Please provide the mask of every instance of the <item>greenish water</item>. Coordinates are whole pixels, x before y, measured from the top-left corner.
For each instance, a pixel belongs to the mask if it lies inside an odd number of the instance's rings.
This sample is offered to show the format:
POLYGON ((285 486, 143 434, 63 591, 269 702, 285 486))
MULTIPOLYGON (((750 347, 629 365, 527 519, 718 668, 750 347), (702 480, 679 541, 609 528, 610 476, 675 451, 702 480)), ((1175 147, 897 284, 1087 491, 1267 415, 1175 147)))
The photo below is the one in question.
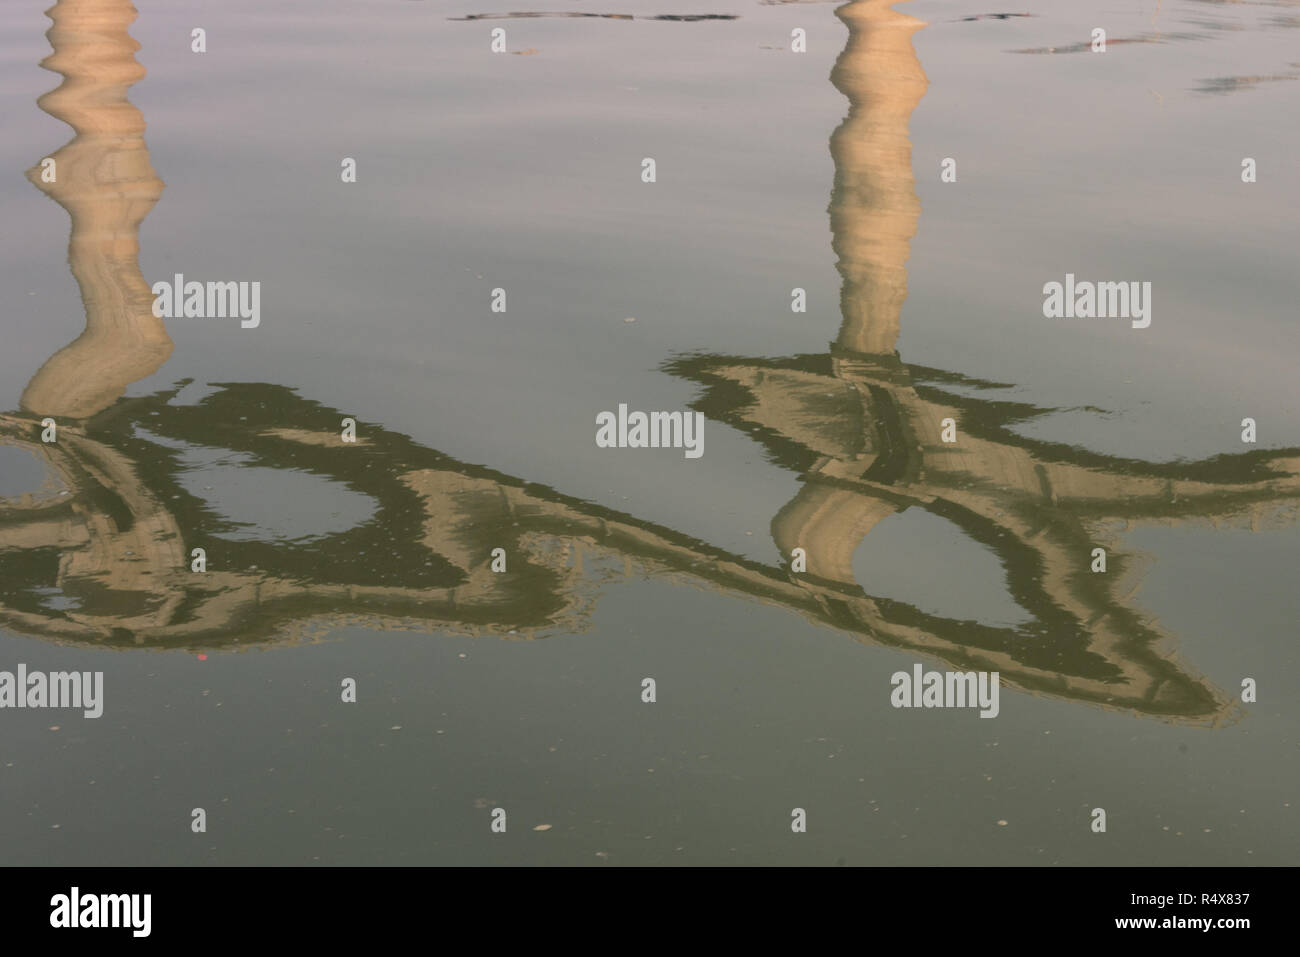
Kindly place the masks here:
POLYGON ((1294 310, 1299 4, 1173 2, 1099 12, 1037 1, 1013 18, 949 2, 745 3, 697 11, 736 19, 649 20, 682 11, 633 0, 598 17, 452 19, 506 8, 419 2, 175 4, 61 0, 49 14, 15 5, 0 18, 2 304, 7 321, 0 373, 0 669, 103 671, 105 712, 0 708, 0 862, 11 864, 1295 864, 1300 456, 1294 310), (1152 283, 1152 322, 1044 319, 1043 284, 1065 277, 1152 283), (179 273, 198 281, 260 281, 262 320, 153 318, 151 285, 179 273), (596 446, 596 414, 619 408, 703 412, 705 453, 596 446), (1000 712, 892 707, 891 674, 925 669, 1000 672, 1000 712), (1107 29, 1108 51, 1090 52, 1093 27, 1107 29), (207 30, 207 53, 191 52, 192 28, 207 30), (514 54, 489 52, 497 26, 514 54))

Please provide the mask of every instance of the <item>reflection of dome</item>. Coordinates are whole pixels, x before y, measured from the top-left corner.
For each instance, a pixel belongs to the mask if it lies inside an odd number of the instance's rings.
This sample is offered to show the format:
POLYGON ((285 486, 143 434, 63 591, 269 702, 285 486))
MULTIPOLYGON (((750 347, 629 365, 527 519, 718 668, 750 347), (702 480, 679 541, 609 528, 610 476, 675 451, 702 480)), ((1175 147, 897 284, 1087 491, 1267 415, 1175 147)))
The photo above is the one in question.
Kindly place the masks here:
POLYGON ((72 223, 68 258, 87 312, 83 334, 44 363, 23 392, 21 407, 34 414, 80 419, 96 414, 121 396, 127 385, 155 372, 169 356, 173 345, 161 321, 152 315, 153 296, 138 266, 138 229, 164 188, 152 167, 143 137, 145 125, 141 114, 126 98, 127 89, 145 74, 133 56, 138 46, 126 32, 136 13, 129 0, 61 0, 47 13, 55 23, 47 33, 54 51, 41 65, 64 76, 63 84, 37 101, 44 110, 72 126, 77 136, 55 154, 55 182, 44 182, 42 163, 27 172, 30 180, 69 211, 72 223))

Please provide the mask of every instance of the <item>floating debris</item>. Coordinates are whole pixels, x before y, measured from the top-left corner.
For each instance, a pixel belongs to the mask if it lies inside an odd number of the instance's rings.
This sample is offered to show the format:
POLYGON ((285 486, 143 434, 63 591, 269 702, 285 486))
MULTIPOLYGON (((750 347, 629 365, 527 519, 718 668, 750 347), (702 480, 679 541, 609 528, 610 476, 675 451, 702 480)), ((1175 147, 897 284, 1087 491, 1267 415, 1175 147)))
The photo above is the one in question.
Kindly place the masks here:
POLYGON ((1193 91, 1204 94, 1224 94, 1240 90, 1251 90, 1261 83, 1299 79, 1300 74, 1291 74, 1277 74, 1250 76, 1222 77, 1203 79, 1199 81, 1201 85, 1193 91))
POLYGON ((449 17, 448 20, 470 21, 497 19, 548 18, 596 18, 626 20, 651 20, 685 22, 691 22, 717 20, 739 20, 739 15, 706 14, 664 15, 639 16, 631 14, 622 14, 579 12, 511 12, 509 13, 492 13, 470 14, 460 17, 449 17))

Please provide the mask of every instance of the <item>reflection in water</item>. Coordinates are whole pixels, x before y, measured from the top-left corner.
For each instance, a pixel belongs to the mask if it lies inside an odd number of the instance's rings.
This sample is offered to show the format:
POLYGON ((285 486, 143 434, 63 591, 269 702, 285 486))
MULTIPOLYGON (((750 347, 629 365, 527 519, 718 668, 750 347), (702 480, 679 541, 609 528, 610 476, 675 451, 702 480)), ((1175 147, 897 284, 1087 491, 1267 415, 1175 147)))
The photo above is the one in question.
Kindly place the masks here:
POLYGON ((864 0, 838 9, 851 34, 831 78, 850 103, 849 115, 830 139, 836 174, 830 212, 840 275, 843 323, 829 353, 778 360, 696 355, 667 363, 668 371, 708 386, 694 408, 744 431, 765 447, 772 462, 802 474, 803 488, 772 520, 772 534, 783 555, 805 548, 809 585, 829 595, 867 598, 869 633, 874 640, 940 656, 958 667, 995 669, 1018 686, 1158 714, 1217 721, 1226 715, 1226 699, 1155 651, 1163 636, 1123 601, 1119 586, 1131 564, 1102 526, 1117 519, 1174 523, 1193 516, 1248 520, 1253 527, 1278 519, 1280 506, 1294 515, 1300 491, 1300 452, 1256 452, 1197 463, 1160 465, 1096 454, 1061 444, 1023 438, 1012 427, 1055 410, 971 395, 1009 387, 901 362, 895 350, 907 287, 905 266, 920 210, 912 177, 908 121, 928 85, 911 40, 924 23, 890 9, 888 0, 864 0), (854 578, 851 559, 865 536, 881 519, 914 505, 949 520, 999 558, 1013 599, 1035 620, 1022 628, 997 628, 938 618, 888 599, 867 597, 854 578), (1091 574, 1088 559, 1097 545, 1108 550, 1108 574, 1091 574), (940 442, 940 422, 954 418, 962 438, 954 446, 940 442))
POLYGON ((126 98, 127 89, 145 74, 133 55, 139 46, 126 32, 136 13, 129 0, 62 0, 47 13, 54 22, 47 35, 54 51, 41 65, 65 77, 60 86, 37 100, 42 109, 72 126, 77 136, 54 155, 54 182, 44 182, 42 163, 27 172, 28 178, 67 210, 72 224, 68 258, 86 309, 86 328, 76 340, 50 358, 28 384, 20 400, 24 410, 43 416, 88 418, 121 396, 127 385, 156 371, 170 355, 173 346, 162 321, 152 314, 153 296, 138 267, 138 229, 162 193, 163 185, 151 166, 143 136, 145 125, 141 114, 126 98))
POLYGON ((842 285, 843 324, 828 354, 769 360, 694 355, 669 362, 668 371, 706 386, 697 408, 754 436, 775 464, 799 473, 804 487, 771 523, 781 554, 806 549, 808 574, 743 558, 673 530, 445 455, 377 425, 361 424, 356 446, 340 442, 341 413, 271 384, 219 384, 193 404, 172 404, 181 388, 114 402, 128 383, 156 369, 170 348, 136 264, 135 230, 159 193, 125 89, 139 74, 125 30, 131 9, 122 1, 63 0, 53 11, 52 63, 78 97, 60 111, 78 131, 52 194, 73 213, 72 267, 87 302, 87 333, 39 370, 23 399, 24 415, 0 415, 0 436, 40 457, 63 487, 0 502, 0 623, 16 632, 66 642, 125 647, 218 647, 277 641, 345 623, 525 636, 581 630, 596 583, 632 570, 756 598, 868 642, 913 650, 961 667, 994 670, 1021 689, 1178 720, 1212 723, 1228 716, 1228 699, 1159 651, 1161 633, 1125 602, 1114 581, 1127 564, 1096 526, 1113 518, 1173 522, 1197 515, 1266 522, 1297 502, 1300 452, 1259 452, 1189 464, 1152 465, 1020 437, 1011 427, 1049 410, 970 395, 999 387, 955 374, 903 364, 895 350, 906 287, 905 264, 920 212, 912 177, 907 123, 927 84, 911 42, 922 23, 874 0, 846 4, 837 11, 850 32, 831 79, 849 101, 849 114, 830 140, 836 171, 830 214, 842 285), (1015 628, 938 616, 863 589, 851 574, 852 552, 879 519, 915 505, 953 522, 1000 560, 1012 596, 1034 619, 1015 628), (347 530, 294 539, 242 535, 189 482, 190 461, 213 450, 245 467, 309 474, 368 497, 374 512, 347 530), (66 416, 56 445, 42 444, 32 413, 66 416), (1099 543, 1111 550, 1110 575, 1088 573, 1090 550, 1099 543), (963 436, 955 447, 938 443, 938 422, 951 415, 963 436), (195 546, 208 550, 208 571, 192 574, 188 557, 195 546), (490 571, 491 550, 501 546, 509 555, 508 574, 490 571))

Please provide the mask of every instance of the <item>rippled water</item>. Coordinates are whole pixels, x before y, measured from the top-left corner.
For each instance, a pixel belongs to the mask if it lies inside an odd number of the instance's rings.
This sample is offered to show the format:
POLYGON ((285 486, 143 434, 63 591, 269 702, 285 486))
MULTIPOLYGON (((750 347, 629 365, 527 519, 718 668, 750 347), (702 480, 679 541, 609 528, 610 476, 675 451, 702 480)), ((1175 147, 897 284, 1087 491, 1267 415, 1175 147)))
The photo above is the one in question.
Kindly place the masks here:
POLYGON ((521 17, 488 2, 141 2, 61 0, 49 12, 11 3, 0 20, 3 347, 0 367, 0 669, 104 671, 104 713, 0 709, 0 860, 6 863, 1294 864, 1300 463, 1295 306, 1300 2, 1147 2, 1108 10, 1034 0, 1014 13, 948 2, 738 3, 685 10, 643 0, 521 17), (924 668, 1000 672, 1000 713, 891 707, 891 674, 924 668), (151 285, 179 273, 192 280, 261 282, 261 320, 153 318, 151 285), (1043 318, 1043 286, 1065 278, 1151 282, 1152 321, 1043 318), (704 452, 597 447, 596 414, 619 408, 703 412, 704 452), (807 810, 808 833, 791 833, 791 809, 807 810))

